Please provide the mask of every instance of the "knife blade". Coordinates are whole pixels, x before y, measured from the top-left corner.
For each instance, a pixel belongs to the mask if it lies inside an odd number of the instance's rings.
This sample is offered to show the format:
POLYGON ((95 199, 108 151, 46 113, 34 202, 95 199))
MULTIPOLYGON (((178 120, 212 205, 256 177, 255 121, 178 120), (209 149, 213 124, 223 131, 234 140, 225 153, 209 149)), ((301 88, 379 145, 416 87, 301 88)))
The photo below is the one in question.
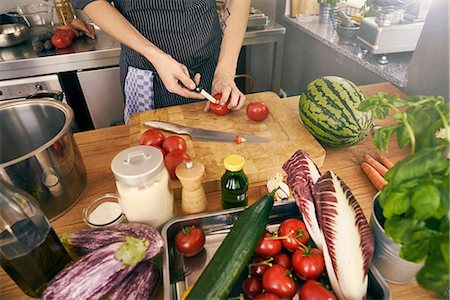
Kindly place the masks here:
POLYGON ((197 86, 194 90, 198 93, 199 93, 206 98, 206 99, 214 104, 218 104, 219 100, 217 100, 210 94, 204 89, 201 87, 197 86))
POLYGON ((159 129, 176 133, 177 134, 182 134, 191 135, 192 140, 203 141, 226 142, 236 142, 236 135, 245 139, 247 143, 261 143, 270 142, 267 138, 255 136, 247 134, 238 134, 234 133, 203 129, 185 126, 180 125, 168 122, 156 121, 146 121, 143 123, 145 127, 159 129))

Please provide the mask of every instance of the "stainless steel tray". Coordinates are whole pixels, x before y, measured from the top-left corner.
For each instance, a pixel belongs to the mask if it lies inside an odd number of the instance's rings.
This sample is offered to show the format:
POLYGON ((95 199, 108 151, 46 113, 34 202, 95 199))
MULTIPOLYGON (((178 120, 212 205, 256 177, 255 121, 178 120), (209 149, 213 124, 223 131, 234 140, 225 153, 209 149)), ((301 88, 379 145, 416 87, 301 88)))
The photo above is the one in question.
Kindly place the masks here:
MULTIPOLYGON (((196 281, 237 219, 243 208, 237 208, 210 213, 198 214, 174 219, 165 224, 161 231, 165 242, 165 248, 163 258, 163 273, 164 299, 179 299, 185 289, 186 289, 196 281), (188 258, 183 257, 176 249, 174 244, 175 236, 183 227, 187 227, 193 225, 201 227, 204 231, 206 236, 205 249, 196 256, 188 258), (185 271, 187 276, 182 276, 185 271)), ((300 213, 294 201, 289 201, 275 204, 272 210, 267 228, 271 230, 276 230, 281 222, 288 218, 295 217, 300 218, 300 213)), ((371 266, 369 274, 368 295, 367 299, 377 299, 390 300, 391 296, 389 288, 375 267, 371 266)), ((241 283, 238 283, 231 293, 230 297, 239 295, 241 283)))

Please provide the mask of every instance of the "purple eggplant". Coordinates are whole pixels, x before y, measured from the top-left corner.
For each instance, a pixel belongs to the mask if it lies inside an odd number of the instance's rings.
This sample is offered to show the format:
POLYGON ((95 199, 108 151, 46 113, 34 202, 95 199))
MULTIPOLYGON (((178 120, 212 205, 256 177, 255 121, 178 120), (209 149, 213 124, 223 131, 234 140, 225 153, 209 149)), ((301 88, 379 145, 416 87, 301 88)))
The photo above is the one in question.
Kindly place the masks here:
POLYGON ((297 205, 299 208, 308 231, 316 246, 321 250, 323 249, 323 238, 316 215, 314 196, 314 185, 321 176, 320 172, 315 164, 309 156, 307 152, 303 150, 299 150, 283 165, 283 169, 288 175, 287 181, 288 185, 293 192, 297 205))
MULTIPOLYGON (((163 243, 163 239, 157 230, 148 225, 137 223, 130 223, 126 224, 118 224, 110 227, 97 229, 87 229, 64 233, 60 238, 63 244, 72 256, 77 257, 84 255, 104 246, 119 242, 124 242, 127 237, 132 237, 149 241, 154 248, 160 247, 162 251, 163 243)), ((146 255, 145 259, 147 260, 153 258, 146 255)))
POLYGON ((152 299, 154 295, 157 291, 161 276, 159 268, 152 261, 144 261, 139 263, 133 271, 119 284, 114 287, 108 294, 106 298, 110 300, 120 300, 124 299, 133 300, 139 300, 152 299))

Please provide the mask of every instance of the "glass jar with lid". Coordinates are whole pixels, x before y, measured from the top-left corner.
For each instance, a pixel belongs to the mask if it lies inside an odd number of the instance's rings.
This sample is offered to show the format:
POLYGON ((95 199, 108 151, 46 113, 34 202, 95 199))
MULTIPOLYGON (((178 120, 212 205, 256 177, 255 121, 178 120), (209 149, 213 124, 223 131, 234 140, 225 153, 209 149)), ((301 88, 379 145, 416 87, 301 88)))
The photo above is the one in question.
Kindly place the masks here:
POLYGON ((135 146, 126 149, 117 154, 112 161, 111 168, 116 180, 116 187, 119 198, 119 202, 126 217, 129 222, 145 223, 155 228, 160 229, 162 225, 174 217, 174 203, 173 192, 170 186, 169 174, 164 164, 163 156, 160 150, 154 147, 144 146, 135 146))
POLYGON ((59 22, 62 25, 70 25, 75 17, 73 8, 70 0, 54 0, 54 5, 59 22))
POLYGON ((224 165, 226 170, 221 179, 221 183, 222 205, 224 209, 243 206, 245 206, 248 204, 248 178, 244 172, 243 169, 245 161, 243 157, 237 154, 233 154, 228 156, 224 160, 224 165))

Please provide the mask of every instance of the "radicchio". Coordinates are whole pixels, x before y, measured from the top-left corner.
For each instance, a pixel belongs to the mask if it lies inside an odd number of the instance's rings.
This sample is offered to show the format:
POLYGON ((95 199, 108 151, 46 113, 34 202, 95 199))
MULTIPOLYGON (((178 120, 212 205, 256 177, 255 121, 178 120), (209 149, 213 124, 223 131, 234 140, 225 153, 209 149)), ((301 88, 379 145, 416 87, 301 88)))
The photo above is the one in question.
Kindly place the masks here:
POLYGON ((368 278, 367 274, 371 263, 374 251, 374 239, 372 233, 362 210, 352 193, 345 183, 335 174, 331 171, 327 171, 317 182, 315 186, 315 198, 320 228, 321 228, 324 240, 323 251, 327 271, 333 290, 339 299, 364 299, 367 291, 368 278))
POLYGON ((294 197, 299 208, 308 231, 316 246, 321 250, 323 249, 323 237, 320 230, 316 214, 314 198, 314 185, 321 176, 320 172, 315 164, 311 159, 306 151, 302 150, 298 150, 283 166, 283 170, 288 174, 287 182, 294 194, 294 197))

